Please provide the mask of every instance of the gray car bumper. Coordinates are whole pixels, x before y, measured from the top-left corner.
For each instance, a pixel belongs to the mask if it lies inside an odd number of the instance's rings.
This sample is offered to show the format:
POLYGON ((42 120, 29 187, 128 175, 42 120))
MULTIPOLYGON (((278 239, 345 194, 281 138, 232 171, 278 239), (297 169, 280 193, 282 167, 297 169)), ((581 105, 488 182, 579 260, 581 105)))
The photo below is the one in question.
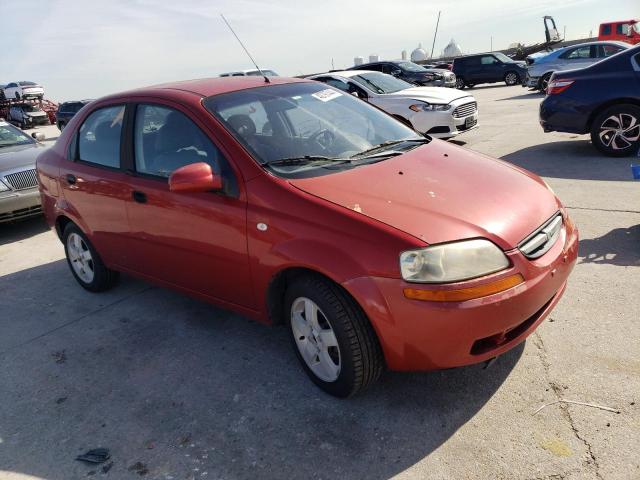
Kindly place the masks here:
POLYGON ((41 202, 39 190, 37 187, 19 191, 13 191, 0 193, 0 223, 6 222, 40 214, 41 212, 41 202))

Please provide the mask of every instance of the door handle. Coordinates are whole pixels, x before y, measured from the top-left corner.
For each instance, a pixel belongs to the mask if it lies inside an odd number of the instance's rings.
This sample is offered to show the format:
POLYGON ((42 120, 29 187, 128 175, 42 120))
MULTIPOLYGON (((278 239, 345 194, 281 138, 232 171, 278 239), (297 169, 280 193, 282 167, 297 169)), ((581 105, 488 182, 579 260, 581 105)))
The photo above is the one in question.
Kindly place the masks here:
POLYGON ((76 184, 77 180, 76 176, 72 174, 67 174, 66 176, 66 180, 68 184, 72 185, 76 184))
POLYGON ((140 191, 132 191, 132 196, 134 200, 135 201, 139 203, 146 203, 147 201, 147 197, 145 193, 140 191))

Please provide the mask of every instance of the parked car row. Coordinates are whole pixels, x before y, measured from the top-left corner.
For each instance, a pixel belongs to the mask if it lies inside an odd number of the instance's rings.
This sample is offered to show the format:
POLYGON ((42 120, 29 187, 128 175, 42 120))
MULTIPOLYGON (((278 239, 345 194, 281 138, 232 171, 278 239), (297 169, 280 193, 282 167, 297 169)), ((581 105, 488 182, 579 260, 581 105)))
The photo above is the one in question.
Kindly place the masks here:
POLYGON ((447 69, 431 68, 427 68, 409 61, 377 61, 363 64, 351 67, 347 70, 362 70, 375 71, 391 75, 407 82, 422 86, 437 86, 454 88, 456 85, 456 75, 447 69))
POLYGON ((625 48, 608 58, 581 69, 557 71, 552 74, 546 91, 547 95, 540 106, 540 123, 545 132, 555 131, 582 134, 590 134, 593 145, 604 154, 619 157, 639 154, 640 145, 640 45, 630 48, 625 48))

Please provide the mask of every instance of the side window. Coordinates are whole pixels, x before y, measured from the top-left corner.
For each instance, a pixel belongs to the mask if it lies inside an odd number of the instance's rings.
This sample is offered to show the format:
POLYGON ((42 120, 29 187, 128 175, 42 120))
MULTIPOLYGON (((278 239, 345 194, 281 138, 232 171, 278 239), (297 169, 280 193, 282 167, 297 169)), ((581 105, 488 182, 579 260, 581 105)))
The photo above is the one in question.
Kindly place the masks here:
POLYGON ((194 163, 205 162, 211 166, 213 171, 222 176, 225 193, 236 196, 238 191, 235 177, 228 163, 219 150, 196 124, 181 112, 170 108, 153 105, 138 105, 136 111, 134 132, 135 160, 136 171, 142 173, 159 177, 168 178, 173 171, 183 166, 194 163))
POLYGON ((10 83, 5 87, 8 88, 13 88, 17 86, 16 83, 10 83))
POLYGON ((366 67, 366 70, 369 70, 381 72, 383 71, 383 68, 381 64, 374 64, 366 67))
POLYGON ((498 61, 494 56, 488 55, 490 56, 485 56, 481 57, 481 64, 484 65, 493 65, 498 63, 498 61))
POLYGON ((591 46, 583 46, 585 47, 580 47, 569 51, 562 55, 562 58, 569 59, 567 60, 586 59, 591 58, 591 46))
POLYGON ((123 105, 101 108, 95 111, 88 116, 80 128, 79 132, 78 151, 78 156, 81 161, 114 168, 120 168, 120 147, 121 133, 125 109, 123 105))
POLYGON ((621 47, 614 45, 602 45, 597 48, 599 49, 598 56, 600 58, 606 58, 616 54, 620 52, 622 49, 621 47))
POLYGON ((605 24, 607 25, 603 25, 601 29, 601 35, 610 35, 611 33, 611 24, 605 24))
POLYGON ((324 83, 325 83, 339 89, 348 93, 349 93, 349 87, 345 82, 335 79, 331 78, 327 78, 329 79, 326 79, 324 83))
POLYGON ((398 68, 390 64, 383 64, 381 67, 381 71, 386 74, 392 74, 390 73, 394 70, 397 70, 398 68))

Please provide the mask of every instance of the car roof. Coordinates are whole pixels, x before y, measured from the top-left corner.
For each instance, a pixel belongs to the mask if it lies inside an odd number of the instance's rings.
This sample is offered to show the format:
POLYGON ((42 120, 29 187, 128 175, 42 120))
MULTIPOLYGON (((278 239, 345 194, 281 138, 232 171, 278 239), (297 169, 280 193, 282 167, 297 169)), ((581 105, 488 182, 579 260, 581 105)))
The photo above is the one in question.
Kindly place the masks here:
POLYGON ((562 47, 555 51, 563 50, 561 51, 571 48, 598 45, 614 44, 625 48, 629 48, 633 46, 625 42, 613 40, 605 40, 599 41, 588 42, 570 45, 562 47))
POLYGON ((317 74, 307 78, 311 79, 323 76, 337 76, 347 78, 353 77, 365 73, 376 73, 380 74, 381 72, 370 70, 344 70, 342 71, 333 71, 325 73, 317 74))
POLYGON ((168 94, 172 91, 179 91, 191 93, 199 96, 204 97, 264 86, 269 85, 277 85, 304 82, 308 80, 298 78, 278 77, 269 77, 269 83, 266 83, 263 77, 259 76, 239 76, 235 77, 218 77, 172 82, 150 86, 122 92, 104 97, 103 99, 119 98, 130 95, 139 95, 168 94))

